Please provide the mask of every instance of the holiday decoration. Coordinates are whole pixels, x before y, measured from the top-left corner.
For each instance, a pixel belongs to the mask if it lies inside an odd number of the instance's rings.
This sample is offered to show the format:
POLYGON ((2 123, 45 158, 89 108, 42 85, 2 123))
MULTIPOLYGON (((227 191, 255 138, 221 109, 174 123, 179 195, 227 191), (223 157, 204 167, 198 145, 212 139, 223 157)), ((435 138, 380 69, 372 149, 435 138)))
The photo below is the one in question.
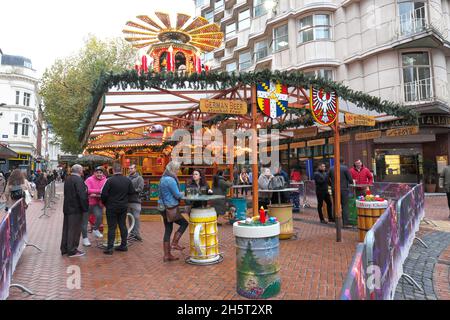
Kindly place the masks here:
POLYGON ((317 123, 328 126, 332 124, 336 121, 337 117, 337 111, 336 107, 337 101, 337 95, 334 91, 329 92, 322 88, 318 89, 311 87, 310 92, 311 97, 310 99, 311 107, 311 111, 314 118, 317 123))
POLYGON ((273 119, 279 117, 285 113, 288 106, 288 97, 287 86, 283 85, 279 83, 274 84, 273 82, 268 81, 257 84, 257 97, 258 105, 261 111, 266 115, 273 119))

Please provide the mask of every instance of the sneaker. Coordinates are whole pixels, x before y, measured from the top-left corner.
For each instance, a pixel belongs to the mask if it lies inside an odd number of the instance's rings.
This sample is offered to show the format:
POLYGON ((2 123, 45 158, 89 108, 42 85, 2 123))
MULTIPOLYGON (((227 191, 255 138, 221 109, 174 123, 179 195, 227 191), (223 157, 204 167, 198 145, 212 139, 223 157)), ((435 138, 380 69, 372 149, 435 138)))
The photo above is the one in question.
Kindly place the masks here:
POLYGON ((82 242, 83 244, 83 246, 87 247, 91 246, 91 244, 88 238, 83 238, 82 242))
POLYGON ((77 251, 73 254, 69 254, 69 257, 80 257, 86 255, 84 254, 86 253, 79 250, 75 250, 77 251))
POLYGON ((96 238, 103 238, 103 234, 98 230, 93 230, 93 233, 96 238))

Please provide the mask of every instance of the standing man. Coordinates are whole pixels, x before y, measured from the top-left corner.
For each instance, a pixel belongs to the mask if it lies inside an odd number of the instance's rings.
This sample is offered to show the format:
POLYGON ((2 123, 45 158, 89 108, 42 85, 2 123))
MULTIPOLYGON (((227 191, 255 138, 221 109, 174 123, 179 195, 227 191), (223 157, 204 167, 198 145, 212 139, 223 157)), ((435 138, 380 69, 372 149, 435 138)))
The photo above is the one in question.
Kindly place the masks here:
POLYGON ((328 176, 326 170, 326 166, 323 162, 318 166, 317 170, 314 174, 314 178, 316 189, 317 203, 317 208, 321 224, 327 224, 323 216, 322 209, 324 200, 327 206, 328 221, 333 222, 335 221, 333 217, 332 208, 332 204, 329 192, 328 191, 328 176))
MULTIPOLYGON (((350 170, 350 171, 354 184, 359 185, 372 185, 373 183, 373 176, 369 169, 367 167, 363 166, 362 161, 359 159, 355 161, 353 166, 350 170)), ((357 195, 364 195, 365 191, 369 188, 367 187, 361 187, 356 189, 357 195)))
POLYGON ((83 213, 87 211, 89 207, 88 202, 87 188, 82 178, 83 168, 80 164, 75 164, 72 168, 72 173, 66 180, 64 186, 64 196, 63 211, 64 215, 62 239, 60 248, 62 255, 68 254, 71 257, 78 257, 86 254, 78 249, 81 233, 83 213))
MULTIPOLYGON (((349 208, 348 204, 349 200, 349 187, 353 180, 350 172, 348 168, 344 163, 344 160, 341 156, 340 161, 340 178, 341 198, 341 202, 343 222, 343 228, 350 228, 349 219, 349 208)), ((334 166, 330 169, 329 176, 329 180, 331 181, 331 185, 333 194, 333 202, 335 198, 334 193, 334 166)), ((338 205, 334 204, 335 211, 338 205)))
POLYGON ((107 180, 101 192, 101 200, 106 208, 106 213, 108 228, 108 244, 104 252, 106 254, 113 255, 113 250, 115 237, 115 233, 118 223, 121 236, 121 245, 115 249, 118 251, 128 251, 127 242, 128 233, 126 223, 126 219, 129 197, 135 193, 133 186, 130 180, 122 175, 122 169, 120 163, 113 163, 113 176, 108 179, 107 180))
POLYGON ((448 217, 450 220, 450 165, 447 165, 444 169, 442 173, 441 172, 441 177, 443 177, 444 181, 444 189, 446 193, 448 202, 449 212, 449 217, 448 217))
POLYGON ((137 172, 136 165, 132 164, 129 169, 130 169, 130 173, 128 178, 131 180, 135 193, 130 196, 128 206, 128 212, 132 213, 135 219, 135 224, 133 228, 130 233, 132 237, 139 241, 143 241, 140 235, 140 221, 141 203, 140 194, 144 188, 144 180, 141 175, 137 172))

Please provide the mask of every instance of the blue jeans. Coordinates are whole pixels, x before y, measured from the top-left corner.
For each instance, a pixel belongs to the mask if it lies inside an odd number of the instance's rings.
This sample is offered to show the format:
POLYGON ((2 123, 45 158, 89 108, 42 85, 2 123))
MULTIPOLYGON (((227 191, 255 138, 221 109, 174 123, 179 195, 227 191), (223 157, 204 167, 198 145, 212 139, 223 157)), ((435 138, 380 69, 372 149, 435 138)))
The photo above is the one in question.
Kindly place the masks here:
POLYGON ((103 210, 101 206, 99 205, 90 205, 89 207, 89 211, 84 213, 83 212, 82 230, 82 234, 83 238, 87 238, 88 236, 87 227, 89 219, 89 215, 92 213, 96 216, 96 220, 95 224, 93 228, 94 230, 98 230, 102 221, 102 214, 103 210))
POLYGON ((128 212, 133 214, 133 215, 135 219, 135 224, 133 228, 130 233, 135 235, 140 236, 140 220, 141 204, 139 203, 129 203, 128 206, 128 212))

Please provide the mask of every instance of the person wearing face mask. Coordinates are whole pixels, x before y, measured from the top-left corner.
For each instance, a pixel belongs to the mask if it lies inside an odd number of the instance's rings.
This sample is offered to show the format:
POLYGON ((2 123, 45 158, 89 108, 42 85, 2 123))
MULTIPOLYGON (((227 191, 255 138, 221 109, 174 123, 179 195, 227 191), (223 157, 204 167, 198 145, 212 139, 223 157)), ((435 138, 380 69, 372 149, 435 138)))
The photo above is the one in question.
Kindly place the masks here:
POLYGON ((326 165, 322 162, 318 167, 316 172, 314 174, 314 179, 316 188, 317 204, 317 208, 320 220, 320 222, 326 224, 326 222, 323 216, 322 209, 324 200, 327 206, 328 221, 331 222, 335 221, 333 217, 332 208, 332 204, 330 195, 328 191, 328 175, 326 171, 326 165))
POLYGON ((90 246, 91 244, 88 238, 87 226, 90 214, 95 214, 95 223, 93 229, 93 233, 96 238, 102 238, 103 236, 99 230, 102 220, 103 205, 100 198, 101 191, 107 180, 105 176, 103 171, 103 167, 100 166, 95 169, 94 174, 85 180, 86 185, 88 190, 89 208, 88 212, 83 213, 83 219, 82 230, 83 242, 82 240, 84 246, 90 246))

